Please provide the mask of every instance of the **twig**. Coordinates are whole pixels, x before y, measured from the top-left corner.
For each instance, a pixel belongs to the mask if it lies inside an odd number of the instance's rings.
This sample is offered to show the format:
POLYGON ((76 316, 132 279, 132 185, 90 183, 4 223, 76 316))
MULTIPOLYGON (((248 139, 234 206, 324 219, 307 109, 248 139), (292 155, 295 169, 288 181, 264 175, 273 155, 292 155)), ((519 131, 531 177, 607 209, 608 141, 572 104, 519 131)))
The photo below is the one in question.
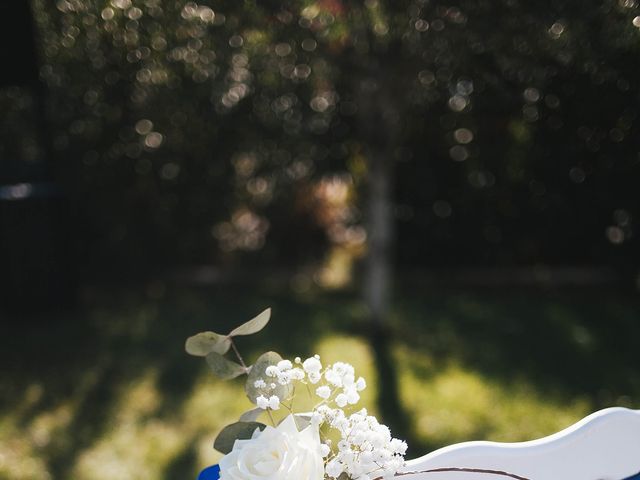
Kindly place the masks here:
POLYGON ((234 342, 233 339, 229 338, 231 346, 239 361, 242 366, 246 369, 247 369, 247 367, 234 342))
MULTIPOLYGON (((447 468, 438 468, 424 471, 406 472, 396 474, 397 477, 401 476, 412 475, 423 473, 457 472, 474 473, 483 473, 496 475, 508 477, 518 480, 530 480, 525 477, 503 471, 497 470, 485 469, 471 468, 449 467, 447 468)), ((378 477, 380 478, 374 480, 379 480, 383 477, 378 477)))
POLYGON ((267 408, 266 410, 271 421, 273 427, 276 427, 276 424, 270 408, 267 408))

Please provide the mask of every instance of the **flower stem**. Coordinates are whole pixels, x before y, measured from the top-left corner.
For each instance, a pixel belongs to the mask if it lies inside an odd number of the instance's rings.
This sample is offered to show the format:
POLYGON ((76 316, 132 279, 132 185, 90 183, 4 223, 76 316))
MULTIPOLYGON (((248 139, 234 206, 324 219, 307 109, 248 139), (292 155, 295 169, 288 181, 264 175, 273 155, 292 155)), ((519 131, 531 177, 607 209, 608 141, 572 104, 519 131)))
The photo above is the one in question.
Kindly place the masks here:
POLYGON ((241 365, 246 369, 247 367, 235 344, 235 342, 230 337, 230 342, 231 346, 241 365))
POLYGON ((270 419, 273 427, 276 427, 276 424, 272 414, 271 409, 267 409, 267 412, 270 419))

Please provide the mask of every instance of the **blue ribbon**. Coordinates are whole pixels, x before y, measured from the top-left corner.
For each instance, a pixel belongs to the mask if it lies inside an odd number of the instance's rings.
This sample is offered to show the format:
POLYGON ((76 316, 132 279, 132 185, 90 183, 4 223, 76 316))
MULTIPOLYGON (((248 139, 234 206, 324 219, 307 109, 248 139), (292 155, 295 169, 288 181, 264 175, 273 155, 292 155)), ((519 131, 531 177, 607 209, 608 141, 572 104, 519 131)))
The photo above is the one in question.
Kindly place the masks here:
MULTIPOLYGON (((207 468, 200 473, 198 480, 219 480, 220 475, 220 469, 218 465, 216 465, 207 468)), ((640 480, 640 473, 632 476, 623 480, 640 480)))
POLYGON ((220 469, 218 465, 214 465, 203 470, 198 477, 198 480, 218 480, 220 476, 219 473, 220 473, 220 469))

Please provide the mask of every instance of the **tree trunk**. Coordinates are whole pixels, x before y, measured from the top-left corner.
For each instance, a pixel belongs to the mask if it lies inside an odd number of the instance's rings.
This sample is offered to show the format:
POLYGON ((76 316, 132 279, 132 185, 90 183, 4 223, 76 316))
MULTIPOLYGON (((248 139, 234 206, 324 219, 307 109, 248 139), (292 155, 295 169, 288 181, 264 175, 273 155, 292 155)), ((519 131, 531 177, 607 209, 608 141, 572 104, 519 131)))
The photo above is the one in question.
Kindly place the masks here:
POLYGON ((372 148, 367 152, 368 164, 367 226, 368 238, 368 251, 366 261, 366 274, 364 282, 364 294, 371 321, 376 329, 380 329, 385 325, 389 311, 392 269, 392 251, 394 227, 392 213, 392 192, 391 164, 392 159, 388 157, 388 152, 372 148))
POLYGON ((369 311, 370 318, 375 328, 380 329, 385 325, 388 316, 392 284, 392 252, 394 240, 393 201, 393 171, 394 155, 398 142, 400 116, 389 86, 382 76, 369 73, 358 87, 359 129, 364 146, 367 163, 366 225, 368 237, 368 251, 365 261, 364 298, 369 311))
POLYGON ((392 85, 382 77, 370 74, 358 85, 359 129, 367 160, 366 224, 368 236, 368 252, 365 260, 364 297, 370 320, 369 334, 379 380, 377 401, 382 418, 391 429, 403 438, 409 438, 410 432, 406 416, 403 411, 399 396, 397 373, 393 359, 391 331, 388 324, 392 287, 393 263, 393 249, 395 229, 393 210, 394 157, 399 141, 400 124, 399 105, 394 101, 392 85))

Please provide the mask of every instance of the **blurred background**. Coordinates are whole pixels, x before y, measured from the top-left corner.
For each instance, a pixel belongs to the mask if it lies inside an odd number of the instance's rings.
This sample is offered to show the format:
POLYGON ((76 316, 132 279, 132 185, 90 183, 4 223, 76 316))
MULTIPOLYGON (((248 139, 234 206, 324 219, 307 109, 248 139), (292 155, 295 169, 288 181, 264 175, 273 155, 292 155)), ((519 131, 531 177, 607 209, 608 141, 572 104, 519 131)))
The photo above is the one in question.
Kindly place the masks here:
POLYGON ((216 382, 203 363, 183 353, 184 338, 202 330, 227 331, 271 305, 273 320, 268 330, 239 344, 248 359, 270 348, 290 356, 320 353, 325 361, 350 361, 370 381, 364 403, 410 443, 411 457, 462 440, 518 441, 553 433, 597 409, 614 405, 640 408, 638 190, 640 178, 640 6, 636 0, 364 0, 18 0, 0 3, 0 241, 0 479, 185 479, 220 458, 211 445, 219 429, 249 407, 240 383, 216 382))

